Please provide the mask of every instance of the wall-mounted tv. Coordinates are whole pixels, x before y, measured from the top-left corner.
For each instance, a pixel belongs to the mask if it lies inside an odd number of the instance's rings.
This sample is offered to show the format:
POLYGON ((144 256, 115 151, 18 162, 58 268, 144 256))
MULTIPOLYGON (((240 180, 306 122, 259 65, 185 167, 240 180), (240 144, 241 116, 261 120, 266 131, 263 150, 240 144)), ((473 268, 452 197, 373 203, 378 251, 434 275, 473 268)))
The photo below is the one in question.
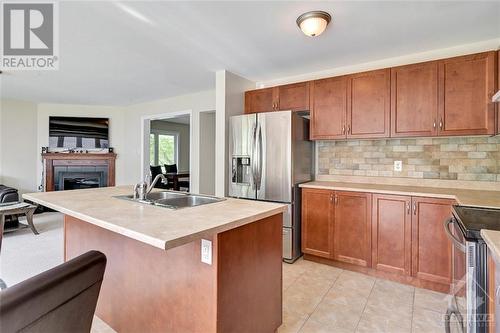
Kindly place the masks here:
POLYGON ((88 149, 103 149, 109 147, 109 118, 103 118, 71 117, 53 117, 55 116, 49 118, 49 148, 60 148, 73 149, 77 148, 88 149))

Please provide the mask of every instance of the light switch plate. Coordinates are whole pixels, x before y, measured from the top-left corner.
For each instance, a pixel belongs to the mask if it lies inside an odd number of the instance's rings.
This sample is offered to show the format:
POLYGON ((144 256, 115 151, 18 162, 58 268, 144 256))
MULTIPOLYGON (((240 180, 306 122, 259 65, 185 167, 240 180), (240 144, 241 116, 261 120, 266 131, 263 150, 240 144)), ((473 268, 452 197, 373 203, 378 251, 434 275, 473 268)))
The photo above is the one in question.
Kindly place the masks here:
POLYGON ((204 239, 202 239, 201 242, 201 261, 209 265, 212 265, 212 241, 204 239))
POLYGON ((394 161, 394 171, 399 172, 403 171, 402 170, 402 161, 394 161))

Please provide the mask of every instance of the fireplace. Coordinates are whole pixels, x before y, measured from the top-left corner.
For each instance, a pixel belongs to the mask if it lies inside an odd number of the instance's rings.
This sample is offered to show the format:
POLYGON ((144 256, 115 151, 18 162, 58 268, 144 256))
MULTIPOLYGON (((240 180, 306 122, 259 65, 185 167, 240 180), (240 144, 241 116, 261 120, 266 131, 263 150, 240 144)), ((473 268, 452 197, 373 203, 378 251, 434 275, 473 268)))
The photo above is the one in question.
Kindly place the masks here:
POLYGON ((42 156, 44 160, 44 186, 45 191, 55 191, 103 187, 115 185, 115 162, 116 154, 112 153, 101 154, 95 153, 94 154, 88 153, 44 153, 42 156))
POLYGON ((103 187, 107 186, 107 172, 102 171, 98 172, 91 172, 69 171, 61 171, 59 175, 54 178, 59 178, 59 183, 57 187, 56 185, 56 190, 70 190, 77 189, 96 188, 103 187))

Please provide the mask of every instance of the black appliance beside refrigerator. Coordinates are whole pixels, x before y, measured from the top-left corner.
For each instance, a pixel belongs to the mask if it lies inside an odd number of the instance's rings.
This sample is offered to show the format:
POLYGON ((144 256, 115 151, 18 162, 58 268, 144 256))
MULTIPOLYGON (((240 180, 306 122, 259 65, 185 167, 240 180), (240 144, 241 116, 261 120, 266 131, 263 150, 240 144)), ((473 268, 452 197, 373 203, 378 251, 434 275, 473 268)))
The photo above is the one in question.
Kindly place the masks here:
POLYGON ((488 331, 488 259, 488 253, 487 246, 479 232, 483 229, 496 230, 500 231, 500 209, 494 209, 455 205, 452 210, 452 217, 444 223, 446 233, 453 244, 452 257, 452 287, 450 291, 449 304, 445 319, 445 326, 446 332, 451 332, 484 333, 488 331), (453 321, 460 324, 454 326, 453 321))

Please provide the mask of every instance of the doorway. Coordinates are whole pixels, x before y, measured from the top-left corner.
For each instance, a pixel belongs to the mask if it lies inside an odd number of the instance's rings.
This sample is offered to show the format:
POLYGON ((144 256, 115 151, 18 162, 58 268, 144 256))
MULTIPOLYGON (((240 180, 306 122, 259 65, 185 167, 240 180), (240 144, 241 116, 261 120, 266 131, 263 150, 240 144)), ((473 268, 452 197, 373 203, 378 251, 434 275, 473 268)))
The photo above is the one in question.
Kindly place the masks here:
POLYGON ((143 168, 143 174, 150 175, 153 179, 160 173, 164 174, 168 179, 168 184, 157 183, 156 187, 165 189, 185 191, 189 191, 191 186, 191 152, 192 136, 191 111, 158 115, 143 118, 143 150, 142 154, 143 168))

